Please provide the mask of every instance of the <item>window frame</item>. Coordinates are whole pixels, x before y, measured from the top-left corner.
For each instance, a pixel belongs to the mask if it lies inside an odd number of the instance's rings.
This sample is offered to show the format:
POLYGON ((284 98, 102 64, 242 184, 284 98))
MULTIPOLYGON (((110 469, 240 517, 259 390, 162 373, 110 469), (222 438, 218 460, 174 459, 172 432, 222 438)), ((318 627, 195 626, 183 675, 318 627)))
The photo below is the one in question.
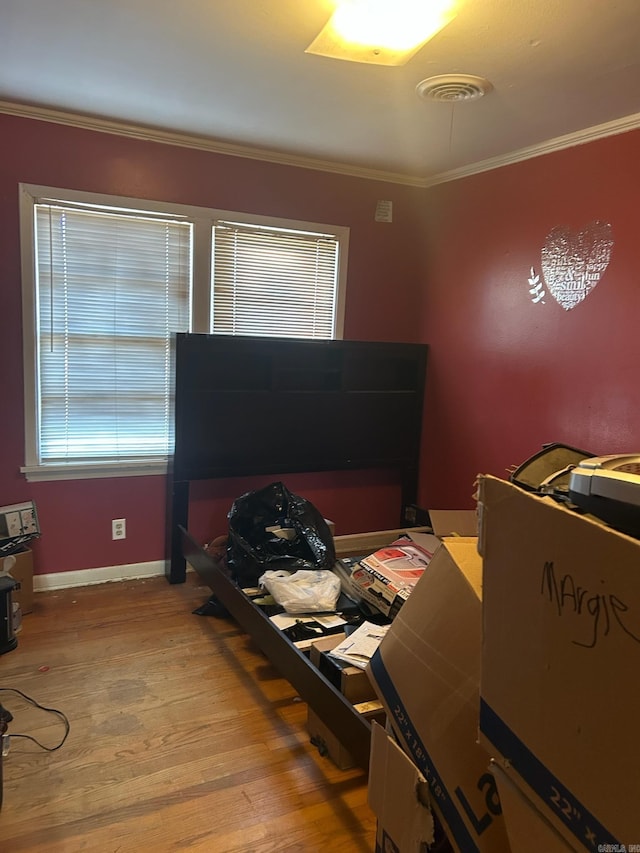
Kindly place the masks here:
POLYGON ((210 208, 20 183, 19 188, 19 213, 22 277, 25 463, 20 469, 28 481, 41 481, 159 475, 166 475, 171 454, 150 458, 100 462, 41 463, 39 456, 38 345, 39 341, 36 287, 35 204, 50 201, 69 205, 134 210, 157 216, 168 216, 189 221, 193 226, 193 256, 190 328, 183 331, 199 333, 212 333, 212 248, 215 222, 221 220, 269 227, 331 234, 338 242, 338 267, 334 340, 343 338, 349 238, 349 227, 332 225, 210 208))

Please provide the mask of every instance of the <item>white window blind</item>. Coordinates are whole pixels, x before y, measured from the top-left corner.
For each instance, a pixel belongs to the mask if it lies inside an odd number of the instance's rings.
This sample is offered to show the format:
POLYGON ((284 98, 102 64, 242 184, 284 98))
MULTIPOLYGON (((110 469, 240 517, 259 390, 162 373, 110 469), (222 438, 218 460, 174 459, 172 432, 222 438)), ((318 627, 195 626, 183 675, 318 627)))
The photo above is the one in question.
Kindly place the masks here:
POLYGON ((21 469, 30 481, 164 473, 173 448, 173 382, 171 356, 174 332, 189 332, 323 338, 342 337, 349 231, 345 228, 213 209, 20 184, 20 200, 23 273, 25 410, 25 464, 21 469))
POLYGON ((213 230, 213 273, 212 330, 218 333, 330 339, 335 336, 339 241, 334 235, 252 225, 244 223, 217 221, 213 230))
POLYGON ((37 329, 38 440, 39 462, 113 461, 167 454, 170 449, 170 345, 172 332, 190 329, 190 296, 192 226, 187 222, 137 214, 92 210, 42 203, 35 205, 35 253, 37 329))

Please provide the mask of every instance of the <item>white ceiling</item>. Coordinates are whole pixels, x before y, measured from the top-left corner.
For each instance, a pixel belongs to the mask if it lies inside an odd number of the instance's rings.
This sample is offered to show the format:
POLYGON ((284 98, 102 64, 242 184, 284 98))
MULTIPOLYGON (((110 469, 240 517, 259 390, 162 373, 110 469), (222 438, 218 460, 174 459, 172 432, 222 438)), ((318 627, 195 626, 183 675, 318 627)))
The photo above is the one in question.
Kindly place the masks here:
POLYGON ((0 0, 0 111, 20 113, 25 105, 201 137, 204 145, 251 154, 258 148, 267 158, 296 163, 301 158, 357 174, 374 170, 405 182, 430 183, 456 173, 523 156, 530 149, 544 149, 640 125, 640 0, 460 0, 458 17, 402 67, 385 67, 335 60, 304 53, 335 7, 335 0, 0 0), (416 85, 429 76, 450 73, 476 74, 491 81, 494 90, 479 101, 429 102, 416 96, 416 85))

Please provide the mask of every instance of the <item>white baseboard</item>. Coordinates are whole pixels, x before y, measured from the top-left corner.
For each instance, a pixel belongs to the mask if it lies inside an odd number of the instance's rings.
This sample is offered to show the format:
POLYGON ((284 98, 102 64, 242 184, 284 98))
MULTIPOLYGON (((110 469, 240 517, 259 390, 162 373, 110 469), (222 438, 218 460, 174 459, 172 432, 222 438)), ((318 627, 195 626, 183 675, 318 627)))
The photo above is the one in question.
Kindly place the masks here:
POLYGON ((53 590, 85 586, 110 582, 160 576, 165 574, 165 561, 148 562, 55 573, 34 576, 34 592, 53 590))

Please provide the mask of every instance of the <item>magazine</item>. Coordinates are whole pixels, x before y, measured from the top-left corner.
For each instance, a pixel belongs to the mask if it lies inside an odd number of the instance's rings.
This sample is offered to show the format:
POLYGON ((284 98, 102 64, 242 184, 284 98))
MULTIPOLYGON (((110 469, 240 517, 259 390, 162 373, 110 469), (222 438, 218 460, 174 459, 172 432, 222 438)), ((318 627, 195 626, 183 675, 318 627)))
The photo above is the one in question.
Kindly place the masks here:
POLYGON ((366 621, 338 645, 328 652, 328 655, 344 662, 360 668, 364 670, 390 627, 386 625, 377 625, 366 621))

